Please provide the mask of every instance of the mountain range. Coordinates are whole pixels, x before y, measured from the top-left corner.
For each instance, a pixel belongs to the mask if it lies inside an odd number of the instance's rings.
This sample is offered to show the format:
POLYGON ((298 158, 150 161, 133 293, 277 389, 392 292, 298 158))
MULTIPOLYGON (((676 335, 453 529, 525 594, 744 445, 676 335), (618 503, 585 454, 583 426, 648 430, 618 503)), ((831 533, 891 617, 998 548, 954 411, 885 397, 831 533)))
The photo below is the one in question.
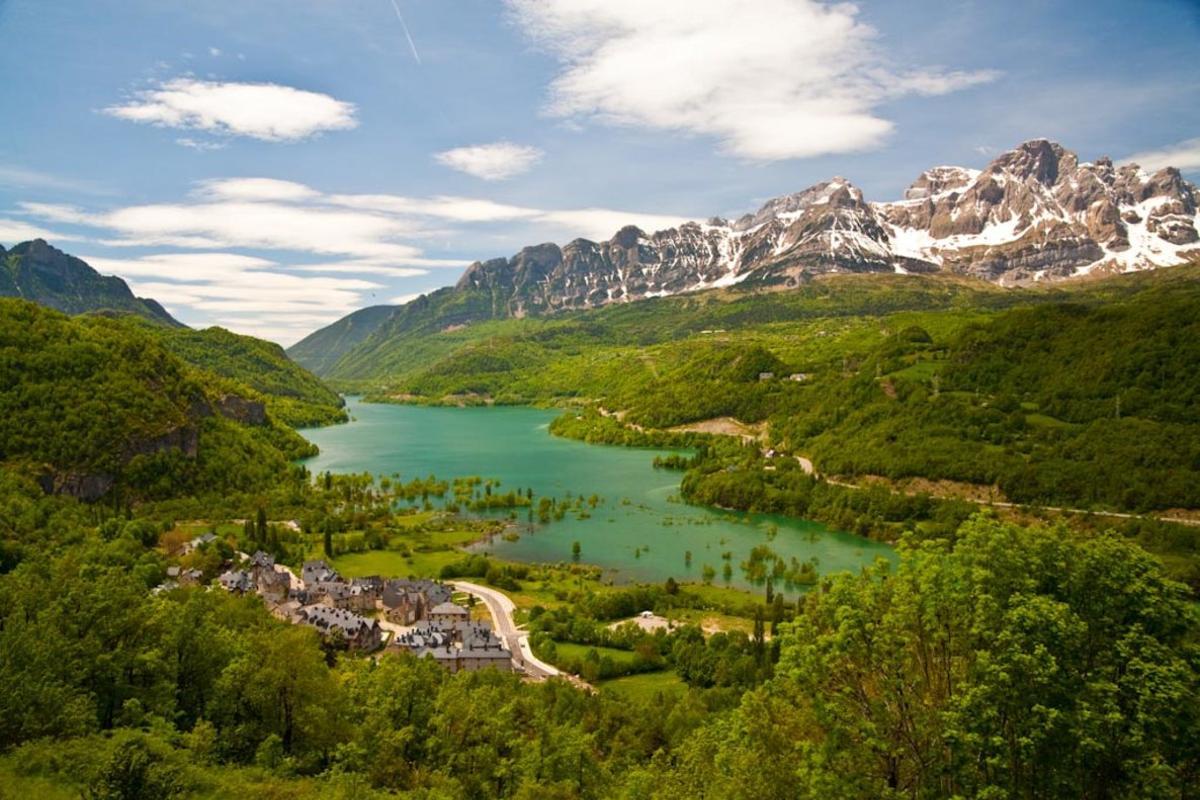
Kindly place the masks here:
POLYGON ((999 156, 983 170, 941 165, 921 173, 898 202, 868 202, 859 188, 838 177, 765 203, 758 211, 732 220, 713 218, 647 234, 635 226, 624 227, 606 242, 575 239, 564 246, 548 243, 526 247, 513 256, 472 263, 454 287, 437 290, 404 306, 362 309, 308 336, 289 350, 291 356, 319 374, 334 374, 337 361, 356 348, 368 347, 370 339, 419 322, 450 327, 484 319, 541 315, 715 288, 787 289, 829 273, 953 274, 1013 287, 1177 265, 1200 254, 1200 191, 1172 167, 1150 173, 1133 164, 1117 166, 1107 157, 1086 163, 1057 143, 1037 138, 999 156))

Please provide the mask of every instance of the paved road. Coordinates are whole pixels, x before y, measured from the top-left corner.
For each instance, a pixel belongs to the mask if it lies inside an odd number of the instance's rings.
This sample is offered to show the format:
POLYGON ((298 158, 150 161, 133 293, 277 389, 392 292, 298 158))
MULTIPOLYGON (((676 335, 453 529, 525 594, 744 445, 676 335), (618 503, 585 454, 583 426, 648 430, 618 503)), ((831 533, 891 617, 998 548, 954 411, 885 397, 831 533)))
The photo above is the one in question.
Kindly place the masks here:
POLYGON ((528 633, 518 628, 513 617, 515 606, 511 599, 498 590, 472 583, 461 581, 448 582, 456 591, 465 592, 481 597, 487 605, 493 619, 495 632, 505 643, 513 656, 514 662, 519 665, 530 675, 537 678, 542 678, 563 675, 558 669, 551 665, 538 659, 533 653, 528 642, 528 633))

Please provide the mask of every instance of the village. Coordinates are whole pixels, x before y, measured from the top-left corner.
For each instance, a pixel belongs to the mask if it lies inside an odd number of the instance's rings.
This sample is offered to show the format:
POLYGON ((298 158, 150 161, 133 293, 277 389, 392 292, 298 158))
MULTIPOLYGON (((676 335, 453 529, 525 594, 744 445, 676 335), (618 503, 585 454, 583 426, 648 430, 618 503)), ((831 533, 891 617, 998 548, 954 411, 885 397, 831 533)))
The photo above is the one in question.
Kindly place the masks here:
MULTIPOLYGON (((454 602, 454 590, 450 585, 429 579, 403 579, 374 576, 346 579, 323 560, 305 561, 299 575, 260 550, 252 555, 238 554, 241 560, 218 576, 215 584, 227 592, 242 595, 257 594, 275 617, 286 622, 313 627, 327 641, 360 653, 407 651, 417 657, 429 657, 451 672, 493 669, 521 671, 526 659, 519 656, 515 665, 512 653, 487 620, 473 619, 470 609, 454 602)), ((203 575, 198 569, 168 568, 168 581, 160 589, 199 584, 203 575)), ((187 542, 180 551, 183 555, 207 543, 204 535, 187 542)), ((474 596, 468 595, 469 605, 474 605, 474 596)))

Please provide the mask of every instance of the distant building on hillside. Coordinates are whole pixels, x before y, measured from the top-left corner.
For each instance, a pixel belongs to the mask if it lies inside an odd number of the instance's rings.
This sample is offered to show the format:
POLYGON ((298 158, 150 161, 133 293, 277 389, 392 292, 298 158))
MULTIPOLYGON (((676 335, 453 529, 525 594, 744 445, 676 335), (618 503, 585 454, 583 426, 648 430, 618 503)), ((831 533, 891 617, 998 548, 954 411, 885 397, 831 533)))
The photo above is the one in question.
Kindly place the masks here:
POLYGON ((244 594, 253 592, 258 588, 252 576, 249 572, 242 570, 229 570, 218 577, 218 583, 225 590, 235 594, 244 594))
POLYGON ((425 618, 430 610, 437 606, 450 601, 452 593, 449 587, 435 581, 424 579, 406 580, 402 579, 384 580, 380 598, 388 620, 401 625, 411 625, 421 619, 425 618))
POLYGON ((194 538, 184 543, 173 554, 182 557, 190 554, 202 546, 210 543, 216 540, 217 536, 210 532, 194 538))

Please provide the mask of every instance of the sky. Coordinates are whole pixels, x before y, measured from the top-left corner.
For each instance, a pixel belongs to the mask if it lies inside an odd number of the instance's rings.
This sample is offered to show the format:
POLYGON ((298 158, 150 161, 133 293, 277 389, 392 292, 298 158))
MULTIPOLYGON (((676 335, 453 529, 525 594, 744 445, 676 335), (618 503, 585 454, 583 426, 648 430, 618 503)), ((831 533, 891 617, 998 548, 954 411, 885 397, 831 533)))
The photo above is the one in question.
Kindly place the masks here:
POLYGON ((288 344, 360 307, 401 302, 456 280, 471 261, 510 255, 529 243, 608 238, 626 223, 652 231, 689 219, 741 215, 768 200, 840 174, 874 200, 897 199, 923 169, 943 163, 981 168, 999 153, 1033 137, 1053 138, 1088 161, 1102 155, 1155 168, 1171 164, 1200 180, 1200 2, 1174 0, 830 3, 811 0, 38 0, 0 1, 0 245, 40 237, 163 303, 177 318, 193 326, 217 325, 288 344))

